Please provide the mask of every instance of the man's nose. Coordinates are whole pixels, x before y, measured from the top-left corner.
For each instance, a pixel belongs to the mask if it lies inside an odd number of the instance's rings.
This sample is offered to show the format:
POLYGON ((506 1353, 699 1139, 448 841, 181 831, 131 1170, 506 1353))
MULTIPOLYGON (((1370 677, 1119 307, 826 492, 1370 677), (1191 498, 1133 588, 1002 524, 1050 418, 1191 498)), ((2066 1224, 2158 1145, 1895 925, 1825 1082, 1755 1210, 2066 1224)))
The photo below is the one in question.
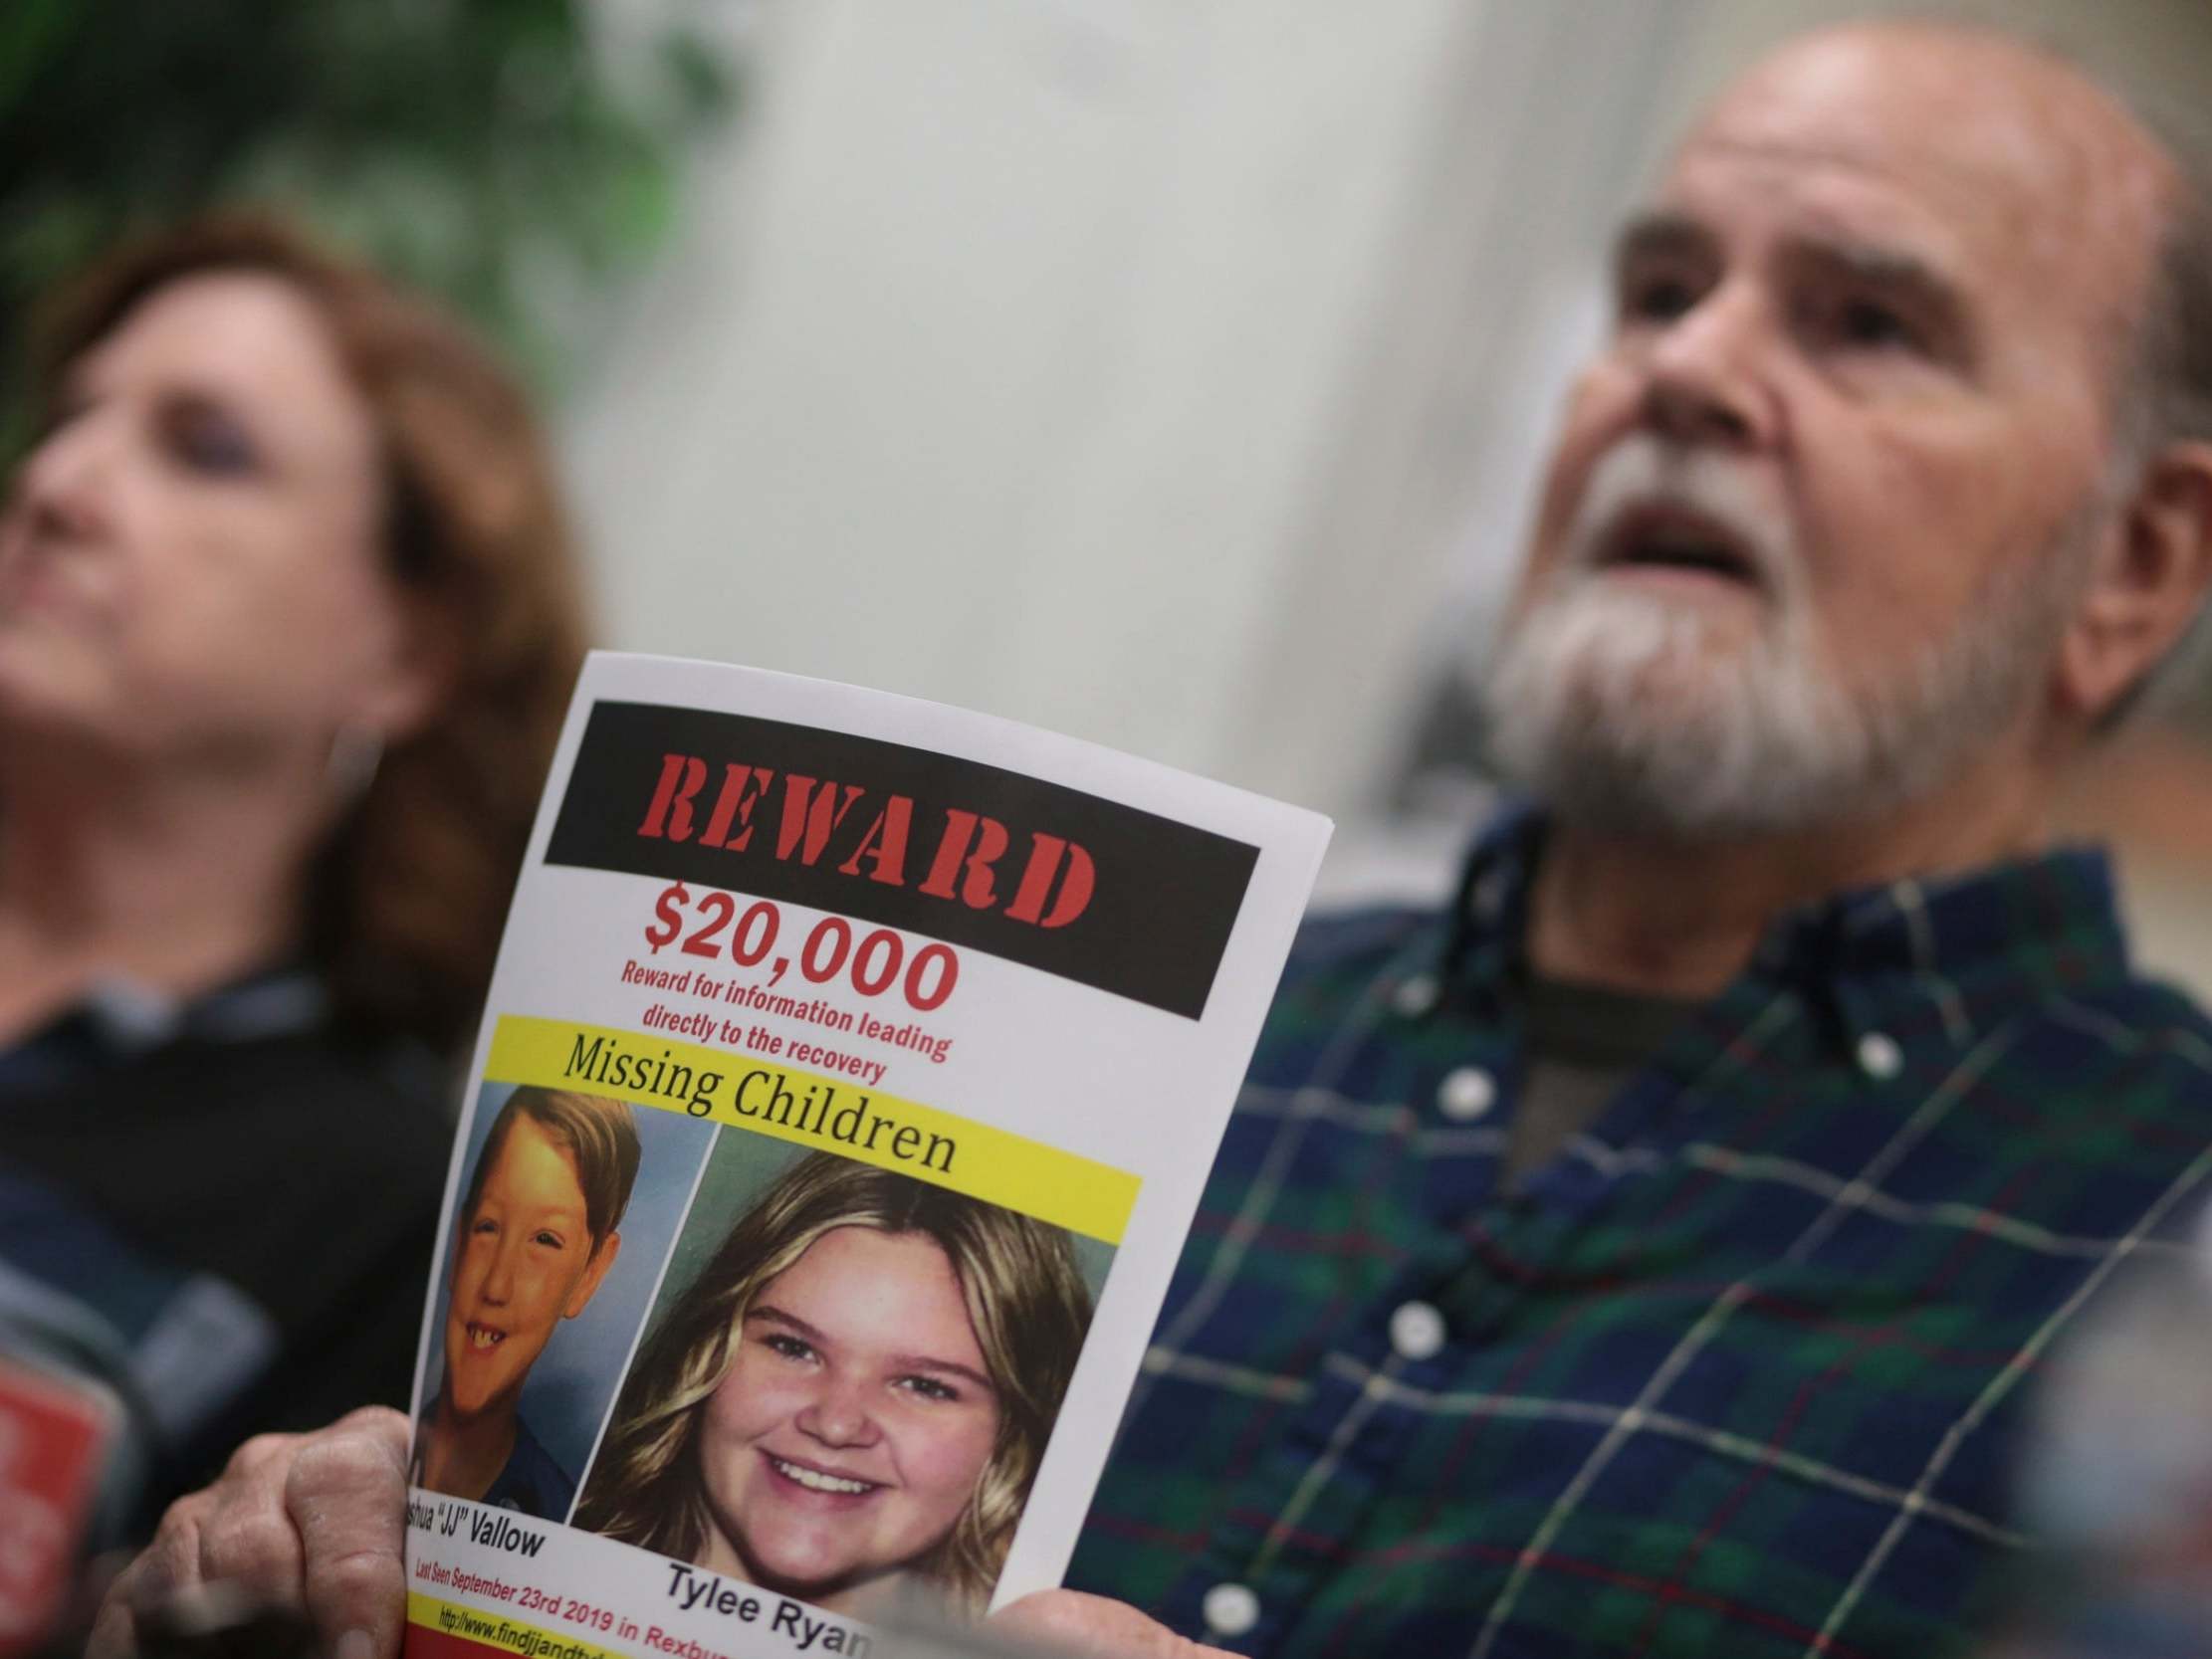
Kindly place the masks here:
POLYGON ((1645 359, 1644 418, 1648 428, 1674 442, 1740 450, 1760 447, 1772 436, 1776 424, 1770 375, 1777 341, 1760 293, 1748 285, 1724 284, 1706 294, 1678 316, 1659 325, 1645 359))
POLYGON ((797 1415, 797 1427, 826 1446, 845 1447, 872 1445, 880 1436, 880 1430, 871 1413, 862 1381, 826 1373, 818 1382, 812 1396, 797 1415))

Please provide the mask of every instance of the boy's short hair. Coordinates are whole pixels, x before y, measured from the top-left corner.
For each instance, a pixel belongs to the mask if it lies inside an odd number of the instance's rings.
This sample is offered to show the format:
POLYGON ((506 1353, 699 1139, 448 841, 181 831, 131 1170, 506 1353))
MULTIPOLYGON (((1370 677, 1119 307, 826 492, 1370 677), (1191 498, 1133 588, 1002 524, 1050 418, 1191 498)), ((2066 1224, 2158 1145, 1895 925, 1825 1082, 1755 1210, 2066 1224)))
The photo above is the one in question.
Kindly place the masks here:
POLYGON ((518 1117, 527 1117, 571 1154, 585 1203, 586 1225, 594 1252, 619 1225, 631 1194, 641 1155, 633 1109, 623 1102, 584 1094, 525 1085, 515 1090, 498 1114, 478 1157, 458 1215, 464 1225, 474 1213, 491 1168, 518 1117))

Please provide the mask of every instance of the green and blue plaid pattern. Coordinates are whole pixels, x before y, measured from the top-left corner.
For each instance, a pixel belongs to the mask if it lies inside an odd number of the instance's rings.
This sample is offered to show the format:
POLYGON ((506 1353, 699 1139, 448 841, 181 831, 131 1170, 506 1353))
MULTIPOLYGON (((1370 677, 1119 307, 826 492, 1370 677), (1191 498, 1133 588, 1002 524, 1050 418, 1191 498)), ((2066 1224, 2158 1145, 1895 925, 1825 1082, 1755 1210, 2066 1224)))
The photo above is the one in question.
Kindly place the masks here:
POLYGON ((1957 1649, 1982 1614, 1990 1568, 2026 1543, 2008 1518, 2008 1473, 2039 1363, 2129 1257, 2171 1253, 2212 1169, 2212 1027, 2181 995, 2130 976, 2103 858, 2076 849, 1945 885, 1906 883, 1842 898, 1778 927, 1742 979, 1691 1019, 1591 1129, 1517 1188, 1497 1186, 1524 1054, 1514 1009, 1528 878, 1541 828, 1522 816, 1484 839, 1451 916, 1392 914, 1313 924, 1300 936, 1068 1581, 1137 1602, 1180 1629, 1248 1654, 1507 1658, 1564 1654, 1929 1656, 1957 1649))

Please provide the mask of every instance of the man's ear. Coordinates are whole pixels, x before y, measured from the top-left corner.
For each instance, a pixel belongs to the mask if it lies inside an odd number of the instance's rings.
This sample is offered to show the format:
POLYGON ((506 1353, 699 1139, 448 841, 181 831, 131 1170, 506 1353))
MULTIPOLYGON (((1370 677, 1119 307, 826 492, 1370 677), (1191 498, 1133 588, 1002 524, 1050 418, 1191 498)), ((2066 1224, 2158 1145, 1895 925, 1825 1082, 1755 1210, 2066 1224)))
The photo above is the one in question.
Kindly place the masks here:
POLYGON ((2061 645, 2055 690, 2065 705, 2091 725, 2120 703, 2169 653, 2188 630, 2212 581, 2212 443, 2168 445, 2146 468, 2135 494, 2105 537, 2089 584, 2061 645))
POLYGON ((611 1231, 596 1247, 583 1275, 563 1310, 563 1318, 575 1319, 589 1303, 619 1252, 621 1238, 618 1231, 611 1231))

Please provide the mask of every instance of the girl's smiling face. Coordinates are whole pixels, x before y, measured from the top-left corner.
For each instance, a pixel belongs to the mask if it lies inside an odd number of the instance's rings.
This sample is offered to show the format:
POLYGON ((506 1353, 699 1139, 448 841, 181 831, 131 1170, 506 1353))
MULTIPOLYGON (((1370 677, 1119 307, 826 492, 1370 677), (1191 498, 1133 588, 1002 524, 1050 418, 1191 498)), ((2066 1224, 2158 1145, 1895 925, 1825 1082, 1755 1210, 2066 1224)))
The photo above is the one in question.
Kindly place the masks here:
POLYGON ((832 1606, 834 1597, 908 1567, 951 1534, 989 1465, 999 1423, 999 1404, 955 1272, 943 1249, 926 1235, 847 1226, 823 1234, 792 1266, 763 1287, 744 1320, 732 1368, 704 1409, 697 1448, 710 1522, 701 1565, 832 1606))

